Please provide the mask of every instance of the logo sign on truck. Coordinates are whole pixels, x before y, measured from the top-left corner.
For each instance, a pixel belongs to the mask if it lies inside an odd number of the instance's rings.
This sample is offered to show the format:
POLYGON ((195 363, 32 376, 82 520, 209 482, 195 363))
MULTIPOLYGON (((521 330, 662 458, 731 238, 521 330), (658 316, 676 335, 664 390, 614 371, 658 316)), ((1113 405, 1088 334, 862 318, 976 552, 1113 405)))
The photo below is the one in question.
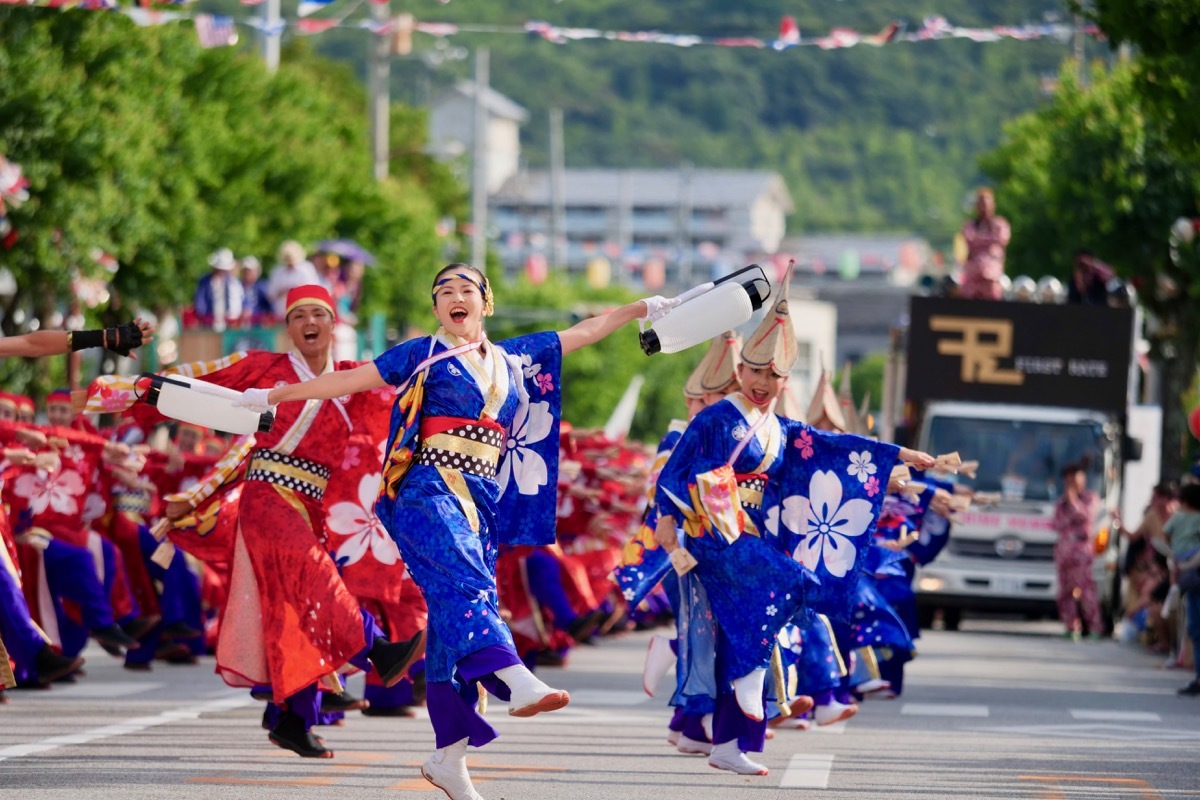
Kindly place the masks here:
POLYGON ((918 297, 912 298, 908 342, 906 391, 909 401, 946 400, 1045 405, 1115 411, 1126 408, 1133 316, 1132 310, 1102 307, 918 297))

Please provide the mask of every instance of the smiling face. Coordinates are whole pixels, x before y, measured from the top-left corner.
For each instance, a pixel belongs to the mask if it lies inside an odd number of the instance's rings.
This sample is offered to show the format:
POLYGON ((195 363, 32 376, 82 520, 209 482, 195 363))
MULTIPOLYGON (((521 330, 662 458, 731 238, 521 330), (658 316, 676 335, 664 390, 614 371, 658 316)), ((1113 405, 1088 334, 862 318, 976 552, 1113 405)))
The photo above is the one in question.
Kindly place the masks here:
POLYGON ((478 273, 469 267, 446 271, 435 279, 433 312, 446 331, 468 341, 477 341, 482 337, 484 308, 484 298, 480 285, 482 281, 478 273), (460 272, 470 278, 459 277, 460 272))
POLYGON ((68 403, 47 403, 46 407, 47 423, 53 426, 59 426, 68 427, 72 424, 75 415, 71 405, 68 403))
POLYGON ((743 363, 738 366, 738 374, 742 393, 755 405, 764 407, 777 398, 788 378, 777 376, 771 367, 755 368, 743 363))
POLYGON ((296 306, 288 315, 286 319, 287 332, 298 352, 307 360, 321 360, 322 355, 327 355, 332 343, 334 324, 333 315, 323 305, 305 304, 296 306))

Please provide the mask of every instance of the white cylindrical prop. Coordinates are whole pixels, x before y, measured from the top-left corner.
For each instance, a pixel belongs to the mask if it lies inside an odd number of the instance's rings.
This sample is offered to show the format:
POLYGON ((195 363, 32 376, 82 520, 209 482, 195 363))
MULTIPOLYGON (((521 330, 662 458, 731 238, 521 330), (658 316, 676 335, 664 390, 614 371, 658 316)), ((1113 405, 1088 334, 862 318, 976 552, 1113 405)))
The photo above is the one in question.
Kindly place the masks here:
POLYGON ((198 379, 176 375, 170 376, 144 375, 150 382, 150 388, 144 399, 166 417, 231 434, 263 433, 271 431, 275 416, 270 412, 259 414, 244 408, 233 407, 233 403, 241 399, 242 393, 198 379))
POLYGON ((647 355, 658 353, 675 353, 709 340, 727 330, 734 329, 746 322, 763 303, 769 294, 769 285, 760 266, 751 265, 716 282, 692 289, 680 296, 683 301, 664 317, 653 323, 653 327, 640 333, 641 346, 647 355))

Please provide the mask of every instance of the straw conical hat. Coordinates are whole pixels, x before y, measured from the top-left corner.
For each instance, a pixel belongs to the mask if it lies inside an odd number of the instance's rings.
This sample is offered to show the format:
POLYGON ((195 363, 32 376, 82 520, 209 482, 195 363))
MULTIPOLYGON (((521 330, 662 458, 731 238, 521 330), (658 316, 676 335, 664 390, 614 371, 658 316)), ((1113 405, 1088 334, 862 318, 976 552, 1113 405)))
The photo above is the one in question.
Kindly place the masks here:
POLYGON ((794 264, 791 262, 777 290, 776 302, 747 341, 742 350, 742 361, 756 370, 770 366, 777 376, 787 377, 798 357, 798 345, 788 310, 788 295, 794 264))
POLYGON ((695 399, 701 399, 704 395, 704 391, 701 384, 701 377, 705 368, 708 357, 707 352, 690 374, 683 388, 683 393, 686 398, 695 399))
POLYGON ((807 416, 809 425, 818 428, 828 428, 841 432, 847 432, 846 422, 842 414, 840 406, 834 394, 826 372, 822 371, 817 388, 810 404, 807 416))
POLYGON ((737 378, 738 353, 741 343, 740 337, 733 331, 729 331, 711 340, 709 348, 690 376, 684 387, 685 397, 699 398, 708 393, 724 393, 737 378))
POLYGON ((838 389, 837 397, 843 418, 846 424, 846 431, 860 435, 864 433, 862 421, 854 404, 851 383, 851 375, 852 369, 851 364, 848 360, 844 366, 838 389))
POLYGON ((701 375, 701 384, 704 392, 717 393, 726 391, 737 379, 737 367, 740 362, 741 337, 735 331, 728 331, 721 336, 715 338, 712 342, 703 364, 705 368, 701 375))
POLYGON ((866 392, 858 409, 858 418, 862 428, 861 434, 868 435, 872 426, 870 411, 870 392, 866 392))
POLYGON ((800 422, 805 422, 805 416, 790 384, 785 384, 782 388, 779 394, 775 409, 775 414, 783 418, 800 422))

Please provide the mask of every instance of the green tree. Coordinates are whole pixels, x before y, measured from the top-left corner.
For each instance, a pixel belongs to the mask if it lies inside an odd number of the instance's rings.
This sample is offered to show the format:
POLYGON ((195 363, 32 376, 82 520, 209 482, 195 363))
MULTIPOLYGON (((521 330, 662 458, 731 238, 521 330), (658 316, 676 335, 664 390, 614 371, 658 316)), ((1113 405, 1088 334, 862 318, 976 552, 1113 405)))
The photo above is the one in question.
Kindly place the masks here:
POLYGON ((0 7, 0 152, 22 165, 31 182, 31 200, 11 214, 20 237, 12 250, 0 251, 0 263, 14 273, 19 288, 12 305, 26 305, 42 321, 71 298, 76 277, 108 277, 92 254, 103 251, 120 265, 111 282, 123 306, 159 310, 188 303, 211 250, 227 245, 240 254, 258 254, 267 264, 283 239, 355 238, 378 255, 381 265, 367 274, 366 311, 385 311, 399 320, 415 313, 422 303, 410 290, 412 278, 436 267, 444 243, 435 235, 439 217, 461 210, 463 194, 445 170, 423 155, 422 117, 398 109, 394 147, 399 175, 381 184, 372 179, 368 153, 364 94, 347 68, 329 64, 300 46, 289 49, 289 59, 275 76, 267 73, 258 58, 227 48, 201 49, 190 26, 136 27, 123 15, 0 7))
MULTIPOLYGON (((635 327, 630 325, 598 343, 566 356, 563 361, 564 417, 578 427, 598 427, 604 425, 634 376, 639 374, 645 377, 630 437, 656 444, 665 433, 671 418, 687 418, 682 389, 691 371, 703 355, 704 347, 696 347, 681 354, 645 356, 640 347, 635 327)), ((586 317, 637 299, 625 289, 613 287, 603 290, 594 290, 552 275, 543 283, 535 286, 523 279, 512 285, 497 285, 497 315, 488 324, 489 337, 497 341, 513 336, 543 330, 561 330, 586 317)))
POLYGON ((1146 114, 1140 99, 1136 70, 1124 65, 1110 72, 1097 68, 1088 87, 1080 86, 1069 67, 1061 73, 1059 88, 1049 105, 1006 126, 1004 142, 983 160, 984 169, 998 182, 998 196, 1016 234, 1008 250, 1009 272, 1069 277, 1072 252, 1084 246, 1111 264, 1137 288, 1139 302, 1160 322, 1152 341, 1152 355, 1163 369, 1164 422, 1162 475, 1177 475, 1187 430, 1180 398, 1191 383, 1200 344, 1200 258, 1172 259, 1167 234, 1177 216, 1195 216, 1199 172, 1194 163, 1176 154, 1156 118, 1146 114))
MULTIPOLYGON (((1195 45, 1200 38, 1200 5, 1191 0, 1094 0, 1084 11, 1097 22, 1113 47, 1132 45, 1139 49, 1134 68, 1140 95, 1162 124, 1172 143, 1182 152, 1195 156, 1200 155, 1200 49, 1195 45)), ((1081 3, 1072 2, 1079 11, 1081 3)))

